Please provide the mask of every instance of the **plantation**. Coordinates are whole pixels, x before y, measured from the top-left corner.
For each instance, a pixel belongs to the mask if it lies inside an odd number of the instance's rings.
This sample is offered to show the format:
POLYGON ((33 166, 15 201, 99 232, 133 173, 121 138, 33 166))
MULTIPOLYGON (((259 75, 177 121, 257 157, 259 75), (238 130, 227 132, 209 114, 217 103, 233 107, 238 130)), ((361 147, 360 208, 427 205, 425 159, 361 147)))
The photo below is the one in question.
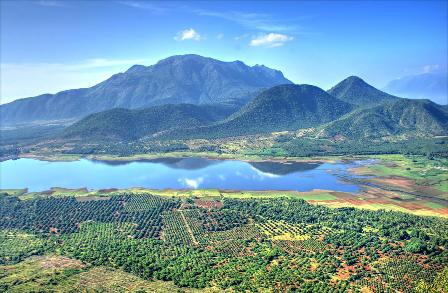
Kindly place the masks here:
POLYGON ((13 195, 0 196, 0 285, 3 291, 18 292, 32 288, 36 291, 50 288, 61 291, 93 289, 106 291, 113 287, 122 291, 155 292, 154 286, 166 283, 171 292, 180 287, 187 289, 249 291, 350 292, 445 292, 434 288, 446 288, 448 259, 448 219, 433 217, 424 217, 384 210, 374 211, 346 208, 331 209, 324 206, 310 204, 303 200, 285 197, 234 198, 225 197, 208 200, 201 198, 159 196, 147 193, 115 192, 100 196, 96 195, 80 200, 72 196, 47 196, 22 200, 13 195), (30 255, 44 255, 45 262, 29 259, 30 255), (11 273, 18 269, 23 273, 11 273), (98 283, 98 279, 104 280, 104 284, 98 283), (38 265, 46 268, 39 270, 38 265))

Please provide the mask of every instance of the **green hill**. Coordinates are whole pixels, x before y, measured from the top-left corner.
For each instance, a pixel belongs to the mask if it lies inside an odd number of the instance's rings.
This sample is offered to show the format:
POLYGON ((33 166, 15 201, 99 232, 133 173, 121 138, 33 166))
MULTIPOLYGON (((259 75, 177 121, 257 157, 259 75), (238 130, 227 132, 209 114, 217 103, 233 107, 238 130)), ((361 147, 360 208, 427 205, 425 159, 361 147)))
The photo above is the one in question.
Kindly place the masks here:
POLYGON ((355 76, 350 76, 339 83, 329 90, 328 89, 328 93, 341 100, 356 106, 375 106, 383 102, 399 99, 398 97, 393 96, 381 91, 370 85, 360 78, 355 76))
POLYGON ((163 131, 173 129, 206 125, 222 119, 231 114, 232 108, 223 106, 215 106, 209 105, 199 106, 188 104, 178 104, 176 105, 167 105, 151 107, 139 110, 133 110, 117 108, 90 115, 65 129, 61 136, 64 138, 77 138, 98 140, 99 139, 134 140, 163 131))
POLYGON ((448 135, 448 109, 428 100, 397 99, 397 100, 379 105, 375 107, 364 109, 358 109, 330 123, 323 127, 322 136, 333 137, 339 135, 352 139, 371 138, 378 138, 388 136, 404 135, 411 136, 427 136, 448 135))
POLYGON ((308 85, 279 85, 264 91, 257 96, 243 108, 228 118, 211 126, 194 128, 181 131, 170 131, 168 136, 182 138, 204 138, 234 136, 250 134, 265 133, 288 130, 295 130, 303 128, 314 127, 336 119, 351 110, 352 106, 335 98, 316 86, 308 85))
MULTIPOLYGON (((240 110, 232 114, 232 108, 227 106, 181 104, 150 107, 140 110, 133 110, 118 108, 90 115, 64 130, 62 134, 62 138, 76 138, 96 140, 111 139, 128 141, 148 137, 155 139, 170 139, 215 138, 267 133, 279 131, 291 131, 307 128, 317 128, 319 137, 343 137, 350 139, 378 138, 404 135, 410 137, 448 135, 448 108, 426 100, 412 100, 379 95, 377 90, 377 105, 359 106, 349 104, 312 85, 278 85, 262 92, 240 110)), ((369 85, 361 87, 369 88, 369 85)))

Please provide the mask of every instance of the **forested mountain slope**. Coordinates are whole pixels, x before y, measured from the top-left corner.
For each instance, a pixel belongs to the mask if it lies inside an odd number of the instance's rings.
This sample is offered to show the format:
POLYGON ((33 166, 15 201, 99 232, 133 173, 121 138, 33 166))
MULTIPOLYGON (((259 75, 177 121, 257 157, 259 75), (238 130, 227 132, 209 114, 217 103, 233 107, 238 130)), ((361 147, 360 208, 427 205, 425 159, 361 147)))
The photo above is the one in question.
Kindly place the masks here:
POLYGON ((172 131, 168 134, 174 137, 220 137, 270 132, 288 130, 295 130, 303 128, 314 127, 336 119, 351 110, 352 106, 345 102, 341 101, 330 95, 320 88, 310 85, 280 85, 264 91, 261 93, 239 111, 223 121, 211 126, 194 128, 180 133, 172 131))
POLYGON ((156 106, 138 110, 134 110, 117 108, 90 115, 65 129, 61 135, 63 138, 77 138, 98 140, 103 139, 133 140, 156 133, 161 131, 206 125, 224 118, 232 112, 232 107, 208 105, 200 106, 189 104, 178 104, 176 105, 170 105, 156 106))
POLYGON ((397 135, 420 136, 427 136, 448 135, 448 113, 447 108, 427 100, 398 99, 394 101, 385 103, 375 107, 364 109, 358 109, 325 126, 322 135, 333 137, 337 135, 342 135, 346 137, 355 139, 380 137, 397 135))
POLYGON ((167 58, 151 66, 135 65, 125 72, 116 74, 104 81, 90 88, 78 89, 63 91, 56 94, 46 94, 34 97, 17 100, 0 106, 1 120, 2 124, 12 124, 67 119, 79 119, 89 114, 115 108, 124 108, 135 109, 158 105, 187 103, 199 105, 208 104, 231 105, 238 109, 261 90, 277 85, 291 83, 280 71, 268 68, 262 65, 248 66, 241 61, 225 62, 196 55, 181 55, 167 58))
POLYGON ((339 83, 329 90, 328 89, 328 93, 336 97, 341 100, 354 105, 363 107, 370 106, 375 106, 381 103, 386 101, 390 101, 398 99, 398 97, 393 96, 381 91, 370 85, 360 78, 355 76, 350 76, 339 83))

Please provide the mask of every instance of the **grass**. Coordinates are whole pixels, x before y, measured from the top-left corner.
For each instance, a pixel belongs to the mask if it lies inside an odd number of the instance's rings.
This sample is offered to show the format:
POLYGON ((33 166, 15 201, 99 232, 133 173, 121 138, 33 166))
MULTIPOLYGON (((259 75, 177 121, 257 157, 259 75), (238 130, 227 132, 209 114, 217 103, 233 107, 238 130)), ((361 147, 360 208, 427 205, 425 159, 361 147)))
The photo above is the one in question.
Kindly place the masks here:
POLYGON ((310 239, 310 235, 300 235, 289 233, 285 233, 285 234, 273 236, 271 239, 274 240, 295 241, 302 241, 310 239))
POLYGON ((420 210, 412 210, 396 205, 391 202, 391 204, 374 203, 358 204, 353 204, 349 202, 329 201, 323 201, 318 203, 328 207, 333 208, 351 207, 370 210, 377 210, 396 211, 401 212, 408 213, 420 216, 436 216, 441 217, 448 218, 448 214, 437 213, 436 210, 418 209, 420 210))
POLYGON ((72 274, 77 272, 84 266, 80 262, 63 258, 55 258, 51 256, 47 256, 45 257, 33 257, 14 265, 4 266, 0 266, 0 291, 7 292, 61 292, 56 290, 56 289, 60 284, 67 288, 70 286, 69 280, 72 274))
POLYGON ((430 202, 427 201, 422 204, 425 204, 423 205, 432 209, 438 209, 447 208, 447 207, 442 205, 438 203, 430 202))
POLYGON ((74 283, 71 287, 79 292, 157 292, 198 292, 198 290, 190 289, 181 289, 173 284, 172 282, 156 281, 148 281, 140 278, 128 273, 119 270, 103 267, 97 267, 73 276, 70 281, 74 283))
POLYGON ((368 174, 380 177, 402 177, 406 179, 413 180, 416 185, 432 188, 436 191, 446 193, 448 192, 448 176, 446 175, 448 171, 448 158, 444 158, 440 157, 432 159, 422 156, 389 155, 377 155, 375 156, 370 156, 370 158, 381 160, 379 163, 370 165, 356 169, 363 174, 368 174))
POLYGON ((199 290, 187 288, 180 288, 176 286, 171 282, 145 280, 133 275, 117 269, 102 267, 91 267, 77 260, 54 255, 48 255, 40 257, 32 257, 17 264, 5 266, 0 266, 0 291, 5 292, 110 292, 187 292, 216 292, 212 287, 204 290, 199 290))

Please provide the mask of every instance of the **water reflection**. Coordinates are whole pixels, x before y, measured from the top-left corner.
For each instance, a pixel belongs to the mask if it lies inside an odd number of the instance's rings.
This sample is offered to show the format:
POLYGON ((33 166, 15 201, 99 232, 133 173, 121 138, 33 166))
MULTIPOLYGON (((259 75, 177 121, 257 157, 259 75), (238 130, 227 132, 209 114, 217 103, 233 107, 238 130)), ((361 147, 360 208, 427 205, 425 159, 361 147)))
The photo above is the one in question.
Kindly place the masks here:
POLYGON ((302 172, 312 170, 320 166, 322 164, 320 163, 296 162, 287 161, 286 162, 261 161, 263 162, 249 162, 249 164, 259 171, 275 175, 286 175, 298 172, 302 172))
MULTIPOLYGON (((218 164, 222 162, 222 160, 202 158, 198 157, 188 157, 186 158, 166 158, 148 159, 136 161, 106 161, 94 160, 94 162, 113 166, 120 165, 127 165, 131 163, 152 163, 161 164, 170 168, 186 170, 198 170, 206 168, 212 165, 218 164)), ((297 172, 302 172, 314 169, 320 166, 322 163, 312 162, 278 161, 261 161, 257 162, 247 162, 257 170, 266 173, 274 175, 285 175, 297 172)))
POLYGON ((216 160, 191 157, 193 158, 170 158, 130 162, 102 162, 83 159, 70 162, 48 162, 29 159, 22 159, 0 162, 1 173, 0 180, 0 188, 27 188, 31 191, 40 191, 47 190, 52 187, 78 188, 85 187, 91 189, 124 188, 140 187, 160 189, 169 188, 178 189, 182 188, 193 189, 197 188, 231 190, 292 190, 307 191, 315 189, 355 192, 360 189, 356 185, 345 183, 340 180, 340 175, 351 176, 345 172, 351 165, 347 162, 335 164, 326 163, 282 162, 265 161, 261 162, 247 162, 235 160, 216 160))

